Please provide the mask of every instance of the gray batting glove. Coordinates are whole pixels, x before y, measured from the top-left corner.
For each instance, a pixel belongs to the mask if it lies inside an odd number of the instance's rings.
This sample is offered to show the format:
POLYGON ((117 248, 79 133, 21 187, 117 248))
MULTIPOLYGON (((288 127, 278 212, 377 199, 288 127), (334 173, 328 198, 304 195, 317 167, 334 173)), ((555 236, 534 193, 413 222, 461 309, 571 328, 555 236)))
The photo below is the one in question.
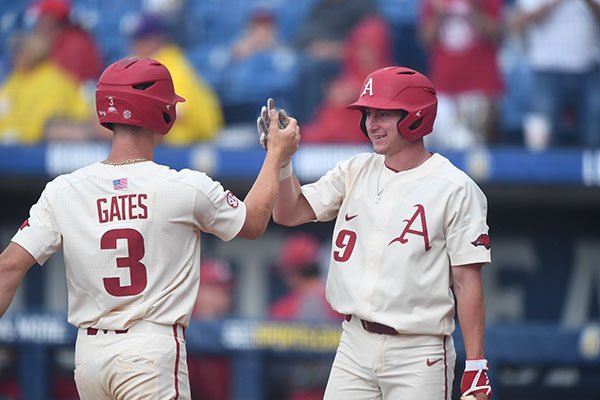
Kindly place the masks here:
MULTIPOLYGON (((266 106, 262 106, 260 113, 260 115, 257 120, 257 128, 259 135, 259 139, 260 143, 265 150, 267 147, 268 129, 270 122, 269 110, 276 109, 274 100, 272 98, 268 98, 266 106)), ((278 110, 278 125, 279 129, 283 129, 287 126, 289 122, 289 118, 287 114, 284 109, 278 110)))

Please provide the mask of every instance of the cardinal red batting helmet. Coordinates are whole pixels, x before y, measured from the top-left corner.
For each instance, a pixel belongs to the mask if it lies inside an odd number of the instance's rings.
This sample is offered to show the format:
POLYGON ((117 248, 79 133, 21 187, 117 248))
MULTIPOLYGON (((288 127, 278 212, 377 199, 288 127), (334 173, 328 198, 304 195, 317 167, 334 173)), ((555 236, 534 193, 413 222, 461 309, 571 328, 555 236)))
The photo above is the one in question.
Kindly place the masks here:
POLYGON ((390 110, 403 110, 407 113, 398 123, 398 129, 405 138, 412 141, 419 139, 432 132, 437 110, 437 100, 436 91, 431 81, 422 74, 409 68, 393 66, 379 69, 368 75, 364 81, 362 91, 357 101, 349 105, 348 108, 360 110, 363 115, 361 122, 361 128, 367 137, 365 108, 370 108, 390 110))
POLYGON ((126 58, 111 64, 101 75, 98 82, 96 92, 96 105, 99 121, 102 125, 110 129, 113 124, 117 123, 137 126, 153 130, 164 135, 169 131, 176 119, 176 103, 186 101, 181 97, 175 94, 172 78, 167 68, 158 61, 148 58, 126 58))

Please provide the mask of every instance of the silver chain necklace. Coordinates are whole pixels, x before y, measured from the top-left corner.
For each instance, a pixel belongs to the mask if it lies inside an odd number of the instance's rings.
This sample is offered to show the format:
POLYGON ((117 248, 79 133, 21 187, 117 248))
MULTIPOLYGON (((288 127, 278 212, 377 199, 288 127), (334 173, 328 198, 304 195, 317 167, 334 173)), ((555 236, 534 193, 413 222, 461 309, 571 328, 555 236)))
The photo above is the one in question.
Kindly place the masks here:
MULTIPOLYGON (((378 175, 376 183, 376 191, 375 204, 378 204, 381 200, 382 193, 383 193, 385 188, 380 188, 380 180, 382 173, 383 169, 385 166, 385 160, 382 164, 380 169, 378 175)), ((431 152, 427 152, 425 157, 422 157, 414 164, 409 168, 408 168, 404 171, 413 169, 417 167, 425 161, 431 156, 431 152)))
POLYGON ((383 187, 380 191, 379 185, 380 187, 380 180, 383 169, 385 165, 385 162, 383 162, 379 171, 376 183, 376 191, 375 204, 377 204, 380 202, 382 193, 383 193, 384 189, 383 187))

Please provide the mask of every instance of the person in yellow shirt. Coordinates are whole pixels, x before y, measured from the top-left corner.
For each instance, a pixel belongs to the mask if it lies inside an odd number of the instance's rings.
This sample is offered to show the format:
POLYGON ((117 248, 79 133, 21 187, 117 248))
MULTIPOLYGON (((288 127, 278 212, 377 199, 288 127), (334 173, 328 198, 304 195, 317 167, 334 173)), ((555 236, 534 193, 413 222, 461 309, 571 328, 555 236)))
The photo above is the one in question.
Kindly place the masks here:
POLYGON ((169 39, 167 32, 158 17, 150 14, 142 14, 131 32, 131 49, 134 55, 153 58, 166 66, 171 73, 176 92, 186 99, 185 103, 178 105, 178 118, 165 141, 168 145, 187 145, 199 141, 210 141, 214 139, 218 131, 223 127, 224 121, 222 109, 218 97, 211 87, 207 85, 197 73, 182 49, 169 39))
POLYGON ((15 37, 13 43, 13 69, 0 88, 0 143, 12 143, 33 144, 43 140, 53 140, 52 135, 48 136, 51 131, 59 132, 57 139, 80 140, 88 137, 90 129, 91 106, 78 82, 62 70, 48 58, 50 44, 46 38, 36 33, 15 37))

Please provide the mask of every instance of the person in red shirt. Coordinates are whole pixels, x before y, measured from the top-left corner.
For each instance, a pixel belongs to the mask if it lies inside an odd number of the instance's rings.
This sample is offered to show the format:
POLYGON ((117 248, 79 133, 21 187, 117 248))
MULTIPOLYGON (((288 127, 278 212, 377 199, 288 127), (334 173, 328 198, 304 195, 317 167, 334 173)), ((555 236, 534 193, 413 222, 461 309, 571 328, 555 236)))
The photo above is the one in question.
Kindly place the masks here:
POLYGON ((52 41, 50 56, 54 62, 81 82, 94 81, 98 78, 104 67, 102 53, 93 36, 87 31, 70 20, 71 6, 69 0, 39 0, 33 2, 29 9, 35 21, 34 30, 52 41))
POLYGON ((429 76, 437 90, 439 102, 437 119, 434 131, 441 131, 439 135, 432 135, 426 139, 432 145, 448 148, 463 149, 474 146, 491 144, 495 141, 498 122, 498 100, 504 89, 498 59, 498 52, 501 41, 503 0, 424 0, 420 28, 420 35, 428 51, 429 67, 429 76))
MULTIPOLYGON (((344 317, 331 309, 325 298, 325 286, 321 273, 321 244, 316 236, 305 233, 300 233, 291 235, 284 243, 274 266, 284 281, 289 291, 272 304, 269 311, 269 317, 276 320, 313 322, 317 323, 328 322, 339 324, 344 317)), ((329 373, 331 362, 329 358, 316 356, 297 359, 285 360, 274 368, 282 379, 284 388, 278 389, 286 393, 286 400, 322 400, 329 373)))
POLYGON ((2 346, 0 349, 0 399, 15 400, 22 398, 21 390, 19 385, 18 366, 18 362, 16 349, 6 346, 2 346))
POLYGON ((201 262, 201 276, 200 289, 192 313, 194 318, 202 320, 220 319, 228 316, 232 313, 233 293, 233 286, 234 282, 232 268, 230 264, 224 260, 218 259, 207 259, 201 262))
POLYGON ((317 108, 314 119, 302 127, 302 143, 368 143, 368 140, 360 128, 360 114, 347 109, 347 105, 355 100, 356 93, 360 91, 364 78, 372 71, 392 64, 392 46, 390 29, 385 20, 376 14, 371 14, 362 19, 352 30, 348 35, 344 43, 342 69, 340 73, 326 89, 325 98, 317 108))
POLYGON ((325 286, 321 273, 321 244, 316 237, 306 233, 300 233, 290 236, 284 243, 275 266, 288 288, 288 293, 278 299, 271 305, 269 313, 271 318, 281 320, 302 320, 314 322, 341 321, 344 317, 331 309, 325 298, 325 286))
MULTIPOLYGON (((206 259, 201 262, 201 275, 200 286, 197 299, 192 312, 192 319, 205 321, 218 320, 228 317, 232 314, 234 281, 232 268, 230 264, 224 260, 218 259, 206 259)), ((191 391, 193 400, 227 400, 231 398, 232 378, 232 364, 230 359, 223 355, 206 353, 198 354, 191 353, 188 358, 188 370, 190 378, 191 391)))

